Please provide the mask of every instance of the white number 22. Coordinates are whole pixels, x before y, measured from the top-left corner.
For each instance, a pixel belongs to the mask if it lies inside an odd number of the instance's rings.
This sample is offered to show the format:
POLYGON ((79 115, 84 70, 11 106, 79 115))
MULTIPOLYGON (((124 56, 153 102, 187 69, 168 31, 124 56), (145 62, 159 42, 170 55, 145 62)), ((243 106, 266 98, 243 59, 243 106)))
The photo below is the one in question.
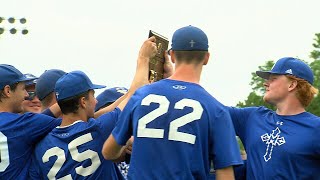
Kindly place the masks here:
MULTIPOLYGON (((81 136, 75 139, 69 143, 68 148, 70 152, 72 159, 78 162, 81 162, 87 159, 90 159, 92 163, 89 167, 84 167, 80 166, 75 168, 76 172, 78 175, 87 176, 92 174, 100 166, 101 162, 99 158, 99 156, 97 152, 91 150, 87 150, 83 152, 79 153, 77 147, 90 141, 93 140, 91 133, 87 133, 87 134, 81 136)), ((56 179, 56 176, 58 172, 59 171, 66 160, 65 154, 64 150, 58 147, 53 147, 46 151, 42 158, 43 163, 44 163, 48 162, 50 157, 55 156, 57 156, 57 159, 47 175, 48 179, 56 179)), ((59 179, 63 180, 61 179, 67 180, 72 179, 71 175, 69 174, 59 179)))
MULTIPOLYGON (((178 141, 194 144, 197 137, 194 135, 178 131, 178 128, 183 126, 189 123, 200 119, 203 113, 203 109, 201 105, 198 101, 190 99, 182 99, 175 104, 174 109, 178 109, 182 110, 185 107, 189 107, 193 109, 193 111, 185 115, 174 120, 170 124, 168 138, 169 140, 178 141)), ((158 138, 164 138, 164 129, 151 128, 147 128, 146 125, 157 118, 164 114, 168 112, 170 103, 168 99, 164 96, 151 94, 142 99, 141 105, 146 106, 150 106, 151 103, 158 103, 159 107, 139 119, 138 124, 137 137, 158 138)))

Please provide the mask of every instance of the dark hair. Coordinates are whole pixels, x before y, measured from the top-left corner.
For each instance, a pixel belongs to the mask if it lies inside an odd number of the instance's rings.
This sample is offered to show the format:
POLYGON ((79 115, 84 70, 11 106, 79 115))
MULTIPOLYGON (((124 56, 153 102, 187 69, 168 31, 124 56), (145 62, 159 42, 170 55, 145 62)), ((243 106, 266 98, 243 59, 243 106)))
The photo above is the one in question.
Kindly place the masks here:
MULTIPOLYGON (((14 91, 16 90, 19 83, 20 82, 16 82, 16 83, 9 85, 11 90, 14 91)), ((0 102, 2 102, 2 98, 5 98, 6 97, 3 92, 4 90, 4 88, 1 89, 0 98, 0 102)))
POLYGON ((58 106, 59 104, 62 113, 65 114, 73 113, 77 113, 77 112, 79 108, 79 102, 82 97, 85 97, 87 100, 89 97, 89 91, 91 90, 89 90, 87 91, 76 96, 75 96, 65 99, 58 101, 58 106))
POLYGON ((209 51, 174 51, 175 56, 178 61, 180 62, 184 62, 188 64, 193 63, 197 64, 201 63, 205 56, 208 52, 209 51))

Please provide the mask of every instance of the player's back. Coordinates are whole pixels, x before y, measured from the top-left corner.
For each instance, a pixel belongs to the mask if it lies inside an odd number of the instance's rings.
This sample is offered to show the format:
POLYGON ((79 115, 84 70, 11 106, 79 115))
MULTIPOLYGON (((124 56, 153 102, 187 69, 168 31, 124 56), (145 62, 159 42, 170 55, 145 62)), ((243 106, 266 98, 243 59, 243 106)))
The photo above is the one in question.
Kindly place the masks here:
MULTIPOLYGON (((35 166, 40 169, 36 170, 32 169, 33 173, 37 171, 42 178, 56 179, 63 178, 84 179, 123 179, 118 169, 112 161, 104 160, 101 151, 104 142, 107 138, 113 128, 108 126, 113 126, 114 121, 110 124, 103 122, 98 119, 89 119, 88 123, 80 120, 68 126, 56 128, 45 137, 37 146, 35 150, 35 155, 36 161, 35 166)), ((33 178, 35 178, 34 174, 32 174, 33 178)))
POLYGON ((59 125, 61 122, 51 117, 44 115, 40 114, 26 113, 22 115, 14 113, 2 112, 0 115, 0 149, 1 151, 0 156, 1 160, 0 165, 0 179, 26 179, 27 172, 30 164, 34 144, 42 138, 50 131, 55 127, 59 125))
MULTIPOLYGON (((139 89, 129 102, 127 106, 131 106, 132 110, 133 135, 135 136, 129 172, 129 177, 135 179, 206 179, 209 174, 209 159, 212 158, 217 168, 225 167, 229 163, 241 162, 239 151, 233 152, 234 149, 238 150, 238 147, 233 145, 226 145, 229 143, 234 144, 229 139, 235 139, 233 128, 229 115, 221 104, 214 98, 203 88, 197 84, 173 80, 165 79, 139 89), (238 158, 233 159, 229 161, 228 157, 222 157, 222 154, 228 155, 229 152, 233 158, 235 153, 238 158), (221 137, 221 141, 217 142, 221 137)), ((125 115, 121 115, 120 118, 125 115)))

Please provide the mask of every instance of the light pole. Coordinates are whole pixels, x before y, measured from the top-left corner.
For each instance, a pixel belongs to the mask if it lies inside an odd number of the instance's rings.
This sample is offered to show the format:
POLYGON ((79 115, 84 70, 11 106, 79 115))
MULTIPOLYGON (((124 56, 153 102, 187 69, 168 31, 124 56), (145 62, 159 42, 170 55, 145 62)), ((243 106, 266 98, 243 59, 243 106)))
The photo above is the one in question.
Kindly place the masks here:
POLYGON ((7 28, 3 25, 5 22, 7 20, 9 24, 17 25, 18 24, 26 24, 27 22, 26 18, 22 18, 18 19, 13 17, 6 18, 4 17, 0 17, 0 36, 6 32, 7 31, 9 31, 11 35, 16 34, 19 32, 23 35, 29 34, 28 33, 29 31, 25 28, 18 28, 14 27, 8 28, 7 26, 7 28))

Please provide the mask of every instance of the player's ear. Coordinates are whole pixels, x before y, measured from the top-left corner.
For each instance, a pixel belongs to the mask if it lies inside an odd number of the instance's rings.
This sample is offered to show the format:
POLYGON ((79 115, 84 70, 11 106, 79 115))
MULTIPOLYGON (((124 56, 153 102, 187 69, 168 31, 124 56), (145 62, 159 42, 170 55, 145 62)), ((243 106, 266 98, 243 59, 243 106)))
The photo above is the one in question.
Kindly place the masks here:
POLYGON ((290 80, 289 88, 288 86, 289 91, 293 91, 297 86, 298 84, 297 80, 292 80, 291 82, 290 80))
POLYGON ((3 88, 2 92, 3 96, 8 97, 10 96, 11 90, 10 86, 8 85, 7 85, 3 88))
POLYGON ((80 98, 79 99, 79 107, 83 107, 84 109, 86 106, 86 102, 87 104, 86 97, 84 96, 80 98))
POLYGON ((210 54, 208 51, 205 55, 203 65, 206 65, 207 64, 209 60, 210 54))
POLYGON ((175 56, 174 51, 170 50, 170 52, 169 50, 170 56, 172 63, 175 63, 175 56))

